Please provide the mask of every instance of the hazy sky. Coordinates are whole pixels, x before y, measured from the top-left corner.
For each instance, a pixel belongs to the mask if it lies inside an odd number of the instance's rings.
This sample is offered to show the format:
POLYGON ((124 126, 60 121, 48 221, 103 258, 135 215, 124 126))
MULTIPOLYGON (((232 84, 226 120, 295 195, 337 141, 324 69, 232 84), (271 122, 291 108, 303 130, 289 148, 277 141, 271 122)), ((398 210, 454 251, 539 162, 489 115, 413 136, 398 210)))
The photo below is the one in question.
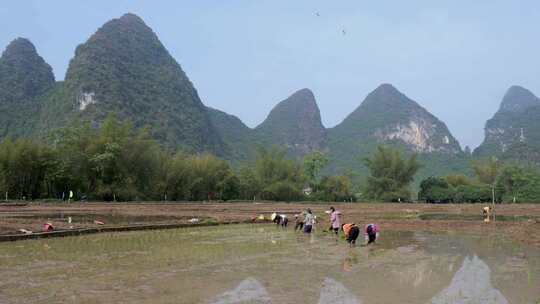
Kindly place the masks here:
POLYGON ((137 13, 156 32, 165 46, 181 65, 195 85, 204 103, 237 116, 252 128, 260 123, 275 104, 299 89, 307 87, 313 90, 319 104, 325 126, 332 127, 340 122, 359 105, 367 94, 382 83, 390 83, 445 122, 462 145, 476 146, 482 141, 484 123, 497 109, 502 97, 509 86, 518 83, 540 96, 540 1, 536 0, 408 0, 326 0, 196 1, 95 1, 43 1, 5 0, 0 3, 0 47, 4 48, 15 37, 28 37, 36 46, 38 51, 53 68, 57 79, 63 79, 69 62, 77 45, 82 43, 104 23, 127 12, 137 13))

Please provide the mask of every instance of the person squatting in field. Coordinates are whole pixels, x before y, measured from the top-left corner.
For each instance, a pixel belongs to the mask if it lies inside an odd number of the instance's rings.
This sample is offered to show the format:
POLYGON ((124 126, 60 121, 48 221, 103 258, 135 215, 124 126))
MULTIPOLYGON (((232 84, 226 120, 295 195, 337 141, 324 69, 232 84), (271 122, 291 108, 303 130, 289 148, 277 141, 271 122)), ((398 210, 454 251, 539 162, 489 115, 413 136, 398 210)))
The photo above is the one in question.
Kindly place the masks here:
POLYGON ((281 214, 273 213, 271 217, 272 217, 272 221, 277 225, 275 226, 280 226, 281 224, 281 227, 286 228, 288 224, 288 219, 286 215, 285 214, 281 214))
POLYGON ((359 227, 354 224, 356 223, 347 223, 342 225, 342 229, 346 238, 347 242, 348 242, 350 247, 353 247, 356 243, 356 241, 359 236, 360 232, 359 227))

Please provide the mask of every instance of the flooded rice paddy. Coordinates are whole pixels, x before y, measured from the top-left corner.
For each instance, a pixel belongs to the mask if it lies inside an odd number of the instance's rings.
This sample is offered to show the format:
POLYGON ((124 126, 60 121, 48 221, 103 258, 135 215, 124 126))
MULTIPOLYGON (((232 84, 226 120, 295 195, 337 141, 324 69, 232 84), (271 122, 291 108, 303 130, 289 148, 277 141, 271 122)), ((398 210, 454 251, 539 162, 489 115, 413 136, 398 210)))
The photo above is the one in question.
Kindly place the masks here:
POLYGON ((0 244, 0 303, 271 303, 486 303, 537 303, 540 299, 540 251, 493 236, 487 237, 453 233, 437 234, 422 232, 383 232, 377 246, 349 248, 343 239, 338 242, 330 235, 319 231, 310 236, 283 230, 269 225, 239 225, 92 235, 77 237, 24 241, 0 244))

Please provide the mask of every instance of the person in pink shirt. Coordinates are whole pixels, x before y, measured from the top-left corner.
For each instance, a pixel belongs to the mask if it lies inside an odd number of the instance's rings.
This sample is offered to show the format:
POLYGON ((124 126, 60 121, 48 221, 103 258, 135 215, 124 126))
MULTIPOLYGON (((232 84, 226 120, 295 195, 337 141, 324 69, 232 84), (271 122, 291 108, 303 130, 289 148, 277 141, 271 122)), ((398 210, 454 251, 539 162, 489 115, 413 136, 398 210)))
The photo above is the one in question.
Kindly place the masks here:
POLYGON ((341 212, 337 210, 333 207, 330 207, 330 212, 331 210, 330 216, 331 230, 333 230, 336 236, 336 240, 341 226, 341 212))

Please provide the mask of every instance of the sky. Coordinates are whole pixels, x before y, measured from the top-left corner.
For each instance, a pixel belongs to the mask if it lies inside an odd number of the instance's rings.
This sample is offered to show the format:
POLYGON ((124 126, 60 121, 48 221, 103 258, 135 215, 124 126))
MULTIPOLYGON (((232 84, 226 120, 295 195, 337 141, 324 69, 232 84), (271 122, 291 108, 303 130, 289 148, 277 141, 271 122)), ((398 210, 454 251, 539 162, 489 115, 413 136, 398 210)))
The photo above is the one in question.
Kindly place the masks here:
POLYGON ((52 1, 6 0, 0 2, 0 49, 17 37, 29 38, 35 45, 41 56, 52 66, 57 80, 62 80, 77 45, 85 42, 103 23, 129 12, 139 15, 154 31, 171 54, 180 64, 197 89, 203 103, 239 117, 252 128, 263 121, 273 106, 299 89, 310 88, 315 94, 325 127, 333 127, 359 106, 367 94, 383 83, 390 83, 446 123, 453 135, 465 146, 477 147, 484 138, 484 123, 495 113, 506 90, 512 85, 521 85, 540 96, 540 0, 392 0, 285 0, 125 1, 96 0, 90 1, 58 0, 52 1))

